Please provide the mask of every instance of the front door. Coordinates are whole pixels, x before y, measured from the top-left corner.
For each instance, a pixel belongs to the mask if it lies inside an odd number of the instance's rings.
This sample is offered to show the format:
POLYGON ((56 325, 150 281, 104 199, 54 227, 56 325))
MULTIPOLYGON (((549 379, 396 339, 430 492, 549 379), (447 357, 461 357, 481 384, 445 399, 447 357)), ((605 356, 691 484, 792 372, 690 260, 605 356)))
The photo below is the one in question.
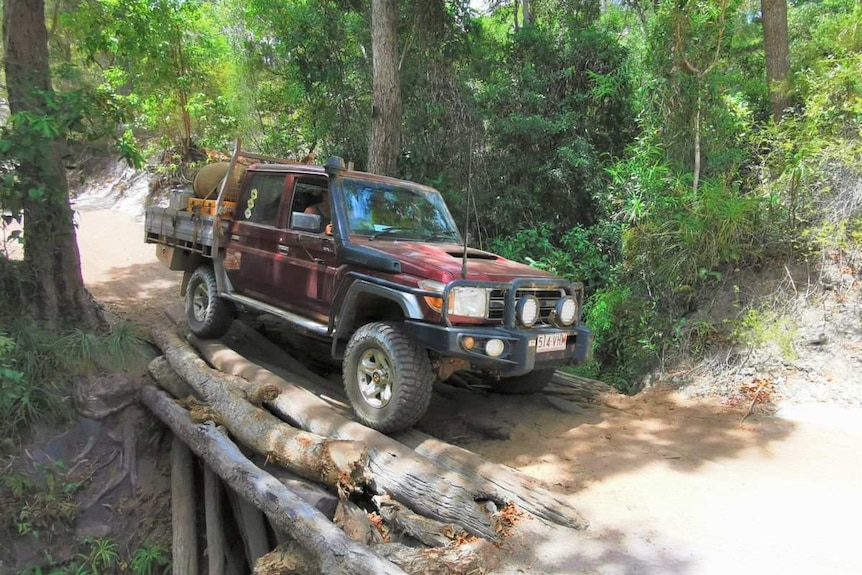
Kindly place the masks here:
POLYGON ((299 174, 291 177, 287 185, 292 189, 292 202, 290 211, 287 215, 290 219, 283 245, 284 254, 280 259, 277 273, 281 278, 291 278, 281 284, 279 292, 279 305, 306 315, 312 315, 321 322, 327 321, 333 296, 334 277, 337 264, 334 239, 325 226, 329 221, 328 195, 329 191, 327 177, 299 174), (313 231, 305 231, 294 228, 293 213, 311 213, 321 215, 322 219, 320 229, 313 231))

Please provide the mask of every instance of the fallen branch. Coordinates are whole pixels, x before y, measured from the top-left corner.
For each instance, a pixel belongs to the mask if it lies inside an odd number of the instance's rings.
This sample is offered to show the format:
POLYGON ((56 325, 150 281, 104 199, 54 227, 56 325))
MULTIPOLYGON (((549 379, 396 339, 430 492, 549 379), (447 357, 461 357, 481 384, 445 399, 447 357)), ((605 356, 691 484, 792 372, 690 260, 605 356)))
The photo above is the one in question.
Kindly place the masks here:
POLYGON ((309 392, 248 361, 243 357, 220 343, 191 338, 192 342, 209 362, 222 371, 237 376, 243 376, 257 384, 270 383, 279 386, 281 394, 267 405, 276 413, 301 428, 326 437, 363 442, 367 446, 369 485, 376 494, 387 494, 415 512, 439 521, 459 525, 471 534, 494 540, 499 540, 493 521, 479 502, 492 500, 501 508, 509 498, 477 478, 455 474, 431 460, 421 456, 397 441, 334 412, 325 402, 309 392))
POLYGON ((250 404, 245 398, 244 388, 259 388, 244 381, 229 380, 206 365, 191 348, 174 333, 163 329, 154 328, 152 332, 154 342, 160 347, 171 366, 218 415, 219 423, 223 424, 237 440, 298 475, 347 492, 354 490, 357 485, 365 483, 367 456, 364 446, 356 441, 327 439, 292 427, 266 411, 250 404))
POLYGON ((336 575, 403 575, 402 570, 349 539, 318 511, 304 502, 275 479, 252 464, 231 441, 210 424, 193 424, 187 412, 165 393, 152 386, 145 386, 140 394, 142 402, 198 455, 229 486, 244 498, 263 511, 277 527, 292 537, 314 558, 318 572, 336 575))
MULTIPOLYGON (((236 352, 217 342, 192 339, 190 340, 207 361, 221 370, 260 383, 268 382, 279 386, 283 393, 269 406, 277 413, 305 429, 327 436, 364 440, 369 446, 369 461, 392 474, 404 472, 408 481, 414 476, 425 477, 452 477, 452 471, 458 474, 460 484, 478 493, 468 505, 479 499, 492 499, 501 508, 506 501, 513 501, 521 508, 556 524, 579 529, 586 529, 590 524, 570 503, 545 488, 540 482, 506 466, 490 462, 468 451, 435 439, 414 429, 387 437, 333 412, 324 401, 302 388, 309 382, 306 378, 286 380, 250 362, 236 352), (386 468, 391 457, 403 464, 411 460, 416 467, 386 468)), ((419 514, 447 523, 465 526, 458 509, 433 511, 427 508, 440 499, 434 498, 420 502, 403 497, 386 483, 388 476, 375 474, 376 484, 398 501, 419 514)), ((324 382, 311 381, 318 387, 324 387, 324 382)), ((467 528, 468 533, 487 536, 467 528)), ((613 389, 602 383, 599 389, 613 389)), ((485 511, 479 511, 481 519, 485 518, 485 511)))

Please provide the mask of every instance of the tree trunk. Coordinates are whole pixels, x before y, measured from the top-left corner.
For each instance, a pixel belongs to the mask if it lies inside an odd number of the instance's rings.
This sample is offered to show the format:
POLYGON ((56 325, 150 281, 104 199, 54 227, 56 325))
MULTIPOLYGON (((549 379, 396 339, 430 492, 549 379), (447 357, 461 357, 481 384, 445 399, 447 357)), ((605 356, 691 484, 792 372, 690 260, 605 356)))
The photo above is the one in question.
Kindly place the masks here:
POLYGON ((181 407, 168 395, 152 386, 145 386, 141 392, 141 401, 199 456, 228 486, 265 513, 275 525, 295 539, 315 559, 319 572, 335 575, 403 575, 403 571, 379 557, 364 547, 353 542, 318 511, 303 501, 272 477, 253 465, 231 441, 214 426, 193 423, 187 411, 181 407))
POLYGON ((241 381, 226 382, 200 359, 196 353, 175 334, 166 330, 156 328, 152 330, 153 340, 162 350, 173 369, 191 385, 221 423, 241 442, 294 473, 337 489, 351 491, 356 483, 363 483, 367 456, 363 445, 352 441, 328 440, 316 435, 293 428, 269 413, 250 404, 245 398, 239 386, 257 387, 241 381))
MULTIPOLYGON (((34 283, 31 295, 25 302, 27 313, 49 328, 59 328, 73 326, 88 328, 95 326, 98 320, 94 305, 84 287, 80 266, 80 259, 62 159, 61 142, 57 139, 38 137, 28 149, 20 150, 18 173, 20 177, 23 196, 24 230, 24 263, 34 283)), ((47 35, 43 0, 6 0, 4 12, 5 71, 11 114, 26 112, 39 116, 51 113, 45 99, 53 96, 48 58, 47 35)))
POLYGON ((533 24, 533 19, 529 0, 522 0, 522 19, 524 28, 533 24))
POLYGON ((474 501, 483 499, 492 500, 499 506, 512 501, 530 512, 564 526, 584 529, 590 524, 569 504, 558 497, 544 497, 549 492, 537 490, 538 484, 505 475, 498 481, 491 478, 506 468, 473 455, 473 460, 459 460, 462 456, 453 451, 445 452, 437 445, 424 456, 393 439, 345 418, 332 410, 323 400, 264 369, 249 362, 220 343, 211 341, 204 342, 193 338, 192 342, 211 364, 226 372, 251 378, 257 383, 271 383, 279 386, 282 392, 277 399, 269 404, 270 409, 302 428, 324 436, 363 441, 368 445, 369 470, 372 474, 371 485, 417 513, 443 522, 456 524, 477 535, 492 538, 497 534, 488 532, 492 522, 474 501))
POLYGON ((397 162, 400 151, 401 139, 402 105, 398 67, 397 28, 399 10, 397 0, 372 0, 373 100, 371 118, 371 132, 369 150, 368 171, 374 173, 395 176, 397 171, 397 162))
POLYGON ((788 95, 790 75, 789 44, 787 18, 787 0, 761 0, 761 6, 766 66, 766 77, 769 89, 770 100, 774 122, 780 121, 783 112, 789 105, 788 95))

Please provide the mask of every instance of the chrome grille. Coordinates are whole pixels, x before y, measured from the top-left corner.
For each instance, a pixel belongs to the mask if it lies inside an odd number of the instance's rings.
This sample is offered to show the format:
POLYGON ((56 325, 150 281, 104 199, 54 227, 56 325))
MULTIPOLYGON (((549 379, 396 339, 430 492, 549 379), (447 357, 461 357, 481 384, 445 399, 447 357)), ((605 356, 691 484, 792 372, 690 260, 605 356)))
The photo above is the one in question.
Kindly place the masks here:
MULTIPOLYGON (((547 323, 550 314, 559 299, 566 295, 565 290, 561 288, 556 289, 517 289, 515 296, 515 302, 525 295, 532 295, 539 300, 540 308, 540 323, 547 323)), ((489 307, 488 320, 502 320, 504 318, 506 290, 492 290, 489 299, 489 307)))

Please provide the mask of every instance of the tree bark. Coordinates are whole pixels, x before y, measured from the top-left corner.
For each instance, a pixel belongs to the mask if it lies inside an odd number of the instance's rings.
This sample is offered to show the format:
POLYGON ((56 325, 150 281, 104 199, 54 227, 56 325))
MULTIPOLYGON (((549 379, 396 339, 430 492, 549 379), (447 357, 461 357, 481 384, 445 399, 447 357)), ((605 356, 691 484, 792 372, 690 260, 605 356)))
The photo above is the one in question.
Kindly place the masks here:
POLYGON ((172 572, 176 575, 198 575, 198 560, 199 556, 197 544, 195 483, 193 466, 194 460, 190 451, 180 438, 175 436, 172 443, 171 458, 171 498, 172 520, 172 572))
POLYGON ((204 493, 206 534, 208 565, 208 575, 226 575, 226 563, 224 550, 225 544, 225 538, 222 517, 222 491, 219 478, 208 465, 204 465, 204 493))
POLYGON ((235 491, 265 513, 275 525, 295 539, 317 561, 319 572, 335 575, 403 575, 403 571, 379 557, 366 548, 351 541, 319 512, 291 492, 275 479, 252 464, 232 442, 212 425, 192 423, 188 413, 167 394, 152 386, 145 386, 141 392, 141 400, 151 412, 171 428, 175 434, 235 491))
POLYGON ((783 112, 789 105, 788 93, 789 89, 788 83, 790 78, 789 41, 787 19, 787 0, 761 0, 761 7, 766 67, 766 74, 773 117, 776 123, 780 121, 783 112))
MULTIPOLYGON (((32 275, 33 291, 24 303, 28 314, 47 327, 55 329, 73 326, 87 328, 96 326, 99 319, 94 305, 84 286, 80 266, 80 258, 69 198, 67 181, 62 161, 62 145, 59 139, 39 137, 18 156, 24 218, 24 266, 32 275)), ((28 113, 39 115, 51 115, 47 100, 53 97, 48 56, 47 35, 43 0, 6 0, 4 12, 4 39, 6 80, 11 114, 28 113)))
POLYGON ((373 95, 369 152, 368 171, 373 173, 396 176, 398 157, 400 153, 401 139, 402 105, 398 64, 397 34, 398 14, 398 0, 372 0, 372 45, 373 95))
POLYGON ((189 384, 217 415, 220 421, 239 441, 296 474, 346 492, 352 491, 356 484, 364 484, 367 456, 364 446, 354 441, 328 440, 313 434, 295 429, 264 410, 253 406, 245 398, 243 388, 258 387, 236 377, 232 382, 226 381, 204 363, 193 350, 174 333, 164 329, 154 328, 152 332, 154 342, 160 347, 171 366, 189 384))
MULTIPOLYGON (((507 466, 490 462, 471 452, 436 439, 417 430, 396 433, 391 438, 412 449, 424 459, 433 462, 438 469, 435 473, 454 471, 469 477, 471 481, 496 486, 502 498, 513 501, 521 508, 558 525, 579 529, 588 528, 589 522, 573 506, 558 495, 551 492, 540 482, 507 466)), ((316 414, 323 414, 321 407, 335 409, 321 398, 305 393, 305 389, 321 390, 328 395, 334 394, 331 384, 299 364, 299 369, 294 366, 299 363, 273 343, 241 322, 236 322, 233 329, 246 344, 250 342, 270 361, 279 365, 291 365, 289 374, 282 372, 281 377, 249 362, 242 355, 216 342, 202 342, 192 337, 192 343, 204 356, 208 362, 224 372, 255 379, 255 383, 273 383, 285 391, 286 386, 301 387, 295 401, 304 401, 311 396, 307 409, 316 414), (303 376, 294 375, 301 369, 303 376)), ((552 380, 557 386, 563 386, 585 402, 606 403, 605 396, 619 395, 615 389, 603 382, 556 372, 552 380)), ((273 405, 278 412, 295 422, 290 416, 279 410, 279 406, 289 401, 278 398, 273 405)), ((348 421, 344 416, 339 421, 348 421)), ((367 432, 367 428, 358 427, 367 432)), ((300 422, 300 427, 307 428, 300 422)), ((322 424, 317 429, 324 429, 322 424)))
MULTIPOLYGON (((192 338, 192 343, 212 365, 226 372, 251 378, 257 383, 271 383, 280 387, 282 392, 277 399, 269 404, 270 409, 302 428, 324 436, 363 441, 368 446, 369 469, 372 474, 371 485, 377 492, 384 492, 413 511, 442 522, 458 525, 474 535, 496 538, 496 533, 491 531, 493 523, 475 502, 483 499, 492 500, 500 507, 510 501, 539 516, 561 525, 582 529, 590 524, 571 505, 547 491, 540 489, 537 481, 497 479, 496 475, 507 469, 472 454, 472 458, 459 462, 454 450, 429 450, 427 455, 419 454, 396 440, 365 427, 336 413, 322 400, 301 388, 250 362, 220 343, 192 338)), ((442 442, 436 442, 449 448, 454 447, 442 442)))
POLYGON ((264 515, 261 511, 233 491, 228 490, 228 499, 243 542, 249 570, 253 570, 257 560, 267 554, 270 549, 264 515))
POLYGON ((395 435, 396 439, 447 470, 488 483, 495 492, 504 493, 519 507, 555 524, 579 530, 587 529, 591 523, 560 496, 550 491, 538 480, 504 465, 488 461, 472 452, 439 440, 417 430, 408 430, 395 435))
POLYGON ((369 486, 377 494, 387 494, 417 513, 445 522, 455 523, 474 535, 495 540, 499 540, 493 521, 477 501, 492 499, 500 507, 507 502, 491 495, 483 484, 478 484, 464 477, 453 475, 437 464, 418 455, 408 448, 387 436, 337 414, 326 403, 307 391, 291 384, 269 371, 250 363, 237 353, 214 341, 202 341, 192 337, 192 342, 212 365, 234 375, 243 375, 254 378, 256 383, 271 383, 279 386, 282 392, 275 401, 268 404, 269 408, 282 417, 301 428, 334 439, 347 439, 364 443, 368 451, 369 486))

